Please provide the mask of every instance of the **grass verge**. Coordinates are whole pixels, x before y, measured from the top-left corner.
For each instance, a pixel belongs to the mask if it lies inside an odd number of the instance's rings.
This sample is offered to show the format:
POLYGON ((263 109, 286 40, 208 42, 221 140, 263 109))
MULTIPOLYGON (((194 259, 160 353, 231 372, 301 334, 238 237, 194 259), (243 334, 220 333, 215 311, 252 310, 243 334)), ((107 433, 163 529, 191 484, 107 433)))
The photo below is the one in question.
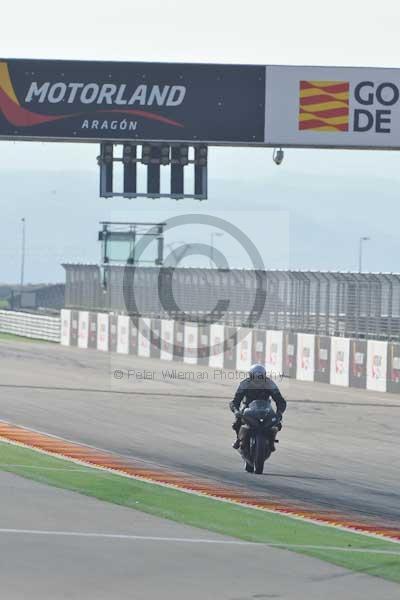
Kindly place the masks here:
POLYGON ((26 337, 8 333, 2 332, 0 332, 0 340, 20 341, 25 342, 29 342, 50 343, 57 343, 59 342, 54 342, 50 340, 45 340, 38 338, 34 338, 26 337))
POLYGON ((315 557, 346 568, 400 582, 400 545, 392 542, 373 538, 328 527, 311 524, 285 516, 244 507, 124 477, 94 468, 81 466, 66 460, 51 457, 29 449, 6 443, 0 442, 0 469, 46 484, 74 491, 106 501, 125 506, 161 517, 249 541, 262 543, 277 544, 305 555, 315 557), (296 544, 304 546, 317 546, 320 548, 289 548, 296 544), (399 553, 395 555, 378 554, 383 550, 399 553))

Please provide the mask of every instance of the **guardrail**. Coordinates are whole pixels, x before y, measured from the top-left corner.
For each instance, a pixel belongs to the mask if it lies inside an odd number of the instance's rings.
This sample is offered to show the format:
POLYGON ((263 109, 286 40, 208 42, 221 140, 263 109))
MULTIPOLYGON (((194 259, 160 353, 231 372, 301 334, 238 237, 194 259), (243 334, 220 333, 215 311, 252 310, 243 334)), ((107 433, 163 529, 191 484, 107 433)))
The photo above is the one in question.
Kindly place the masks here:
POLYGON ((61 319, 58 317, 52 317, 40 315, 36 315, 29 313, 0 310, 0 332, 36 339, 41 339, 56 342, 60 342, 61 334, 61 319))

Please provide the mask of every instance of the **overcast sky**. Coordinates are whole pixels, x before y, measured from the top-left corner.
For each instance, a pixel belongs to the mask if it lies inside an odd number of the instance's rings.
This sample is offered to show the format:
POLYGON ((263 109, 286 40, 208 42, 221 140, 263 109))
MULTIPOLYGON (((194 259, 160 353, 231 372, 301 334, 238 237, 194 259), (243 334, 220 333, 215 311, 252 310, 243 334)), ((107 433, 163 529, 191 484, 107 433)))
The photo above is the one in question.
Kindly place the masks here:
MULTIPOLYGON (((36 0, 2 5, 2 30, 0 40, 0 57, 114 60, 365 66, 399 67, 400 4, 394 0, 381 3, 357 0, 337 1, 328 5, 314 0, 275 2, 256 0, 245 3, 232 0, 189 2, 182 0, 120 1, 86 0, 63 2, 36 0)), ((287 230, 283 233, 285 261, 276 256, 268 266, 355 269, 357 240, 360 235, 370 235, 372 239, 366 252, 366 267, 375 270, 397 270, 400 185, 399 153, 339 151, 288 150, 283 164, 278 168, 271 162, 271 149, 223 149, 210 150, 210 199, 200 210, 228 210, 229 198, 239 211, 282 209, 286 215, 278 219, 281 227, 288 223, 287 215, 299 228, 298 236, 290 245, 290 259, 287 253, 287 230), (340 256, 329 251, 334 244, 346 249, 340 256), (321 240, 325 240, 326 248, 321 248, 321 240)), ((7 183, 0 198, 5 234, 1 251, 0 281, 18 280, 19 220, 24 215, 29 223, 27 272, 30 280, 62 279, 62 271, 57 267, 61 259, 96 259, 98 251, 93 234, 99 220, 107 215, 111 205, 97 198, 96 145, 86 145, 1 142, 0 179, 7 183), (85 212, 84 225, 72 244, 73 231, 63 231, 63 225, 73 213, 78 219, 83 201, 91 208, 85 212), (48 199, 42 205, 39 193, 48 199), (35 174, 35 186, 31 179, 32 170, 35 174)), ((134 203, 133 221, 137 212, 144 213, 149 205, 145 199, 134 203)), ((197 210, 198 205, 191 203, 174 205, 174 212, 197 210)), ((133 205, 121 200, 112 205, 111 212, 125 211, 133 205)), ((165 214, 164 200, 151 203, 151 210, 165 214)), ((263 251, 264 261, 272 255, 263 251)))

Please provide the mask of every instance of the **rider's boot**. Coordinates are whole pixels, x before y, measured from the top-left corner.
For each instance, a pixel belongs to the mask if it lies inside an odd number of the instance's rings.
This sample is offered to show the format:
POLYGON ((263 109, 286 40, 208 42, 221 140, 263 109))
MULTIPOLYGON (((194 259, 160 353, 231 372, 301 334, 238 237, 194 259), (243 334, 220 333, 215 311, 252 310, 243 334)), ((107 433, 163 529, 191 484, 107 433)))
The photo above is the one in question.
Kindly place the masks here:
POLYGON ((276 451, 276 447, 275 444, 280 442, 277 440, 276 439, 277 431, 272 431, 271 434, 270 441, 271 449, 271 453, 276 451))
POLYGON ((237 440, 232 444, 232 448, 235 449, 239 449, 240 447, 240 440, 238 437, 237 440))
POLYGON ((240 448, 240 444, 239 433, 241 422, 240 418, 236 417, 232 425, 232 428, 235 432, 237 436, 237 437, 236 441, 232 444, 232 448, 234 449, 238 449, 240 448))

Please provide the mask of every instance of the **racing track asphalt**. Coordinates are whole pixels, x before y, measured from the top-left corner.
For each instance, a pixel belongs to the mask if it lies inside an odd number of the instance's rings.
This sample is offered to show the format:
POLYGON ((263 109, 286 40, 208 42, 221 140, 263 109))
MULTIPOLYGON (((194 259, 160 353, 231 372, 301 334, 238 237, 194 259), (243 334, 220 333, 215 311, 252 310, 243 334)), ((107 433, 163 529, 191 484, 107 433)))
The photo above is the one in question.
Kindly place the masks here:
POLYGON ((400 396, 312 383, 284 380, 280 388, 289 402, 278 450, 267 463, 264 476, 252 476, 243 472, 240 458, 230 447, 233 437, 230 427, 232 418, 227 405, 239 380, 229 379, 235 374, 197 366, 112 354, 42 343, 2 341, 0 345, 0 419, 168 467, 175 470, 237 485, 272 498, 285 499, 361 517, 375 523, 400 526, 400 446, 400 396), (182 372, 185 379, 175 379, 165 372, 174 368, 182 372), (112 377, 115 370, 123 372, 122 380, 112 377))
POLYGON ((106 503, 71 492, 46 486, 6 473, 0 473, 0 493, 2 509, 0 513, 0 565, 1 597, 10 600, 58 600, 62 599, 113 600, 153 600, 158 597, 167 600, 247 600, 277 598, 284 600, 306 600, 323 597, 347 600, 365 600, 380 597, 386 600, 398 600, 398 584, 346 570, 318 560, 270 547, 245 543, 198 529, 161 519, 127 508, 106 503))

